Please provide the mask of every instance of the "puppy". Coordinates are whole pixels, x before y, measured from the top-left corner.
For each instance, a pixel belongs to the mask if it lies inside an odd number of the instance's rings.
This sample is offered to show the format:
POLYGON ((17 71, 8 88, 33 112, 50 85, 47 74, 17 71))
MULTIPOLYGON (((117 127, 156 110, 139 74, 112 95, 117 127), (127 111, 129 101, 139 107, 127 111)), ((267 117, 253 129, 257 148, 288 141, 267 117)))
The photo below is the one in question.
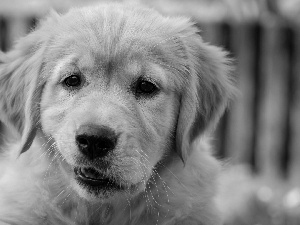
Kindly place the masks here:
POLYGON ((62 16, 54 13, 34 31, 19 41, 13 50, 1 56, 0 73, 0 116, 11 132, 10 138, 2 149, 1 157, 0 194, 0 224, 41 225, 95 224, 120 225, 186 224, 217 225, 222 223, 214 202, 219 164, 211 155, 207 134, 213 129, 235 91, 230 74, 231 70, 230 61, 224 52, 203 42, 196 27, 186 18, 167 18, 153 10, 134 5, 112 4, 103 4, 79 9, 74 9, 62 16))

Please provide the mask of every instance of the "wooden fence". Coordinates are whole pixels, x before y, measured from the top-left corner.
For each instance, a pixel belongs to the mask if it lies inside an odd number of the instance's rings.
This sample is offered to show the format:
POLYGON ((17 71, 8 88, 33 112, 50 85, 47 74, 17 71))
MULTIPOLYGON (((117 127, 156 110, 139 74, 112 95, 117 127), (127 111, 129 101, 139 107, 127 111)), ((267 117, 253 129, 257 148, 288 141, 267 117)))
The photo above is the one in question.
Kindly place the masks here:
POLYGON ((201 24, 204 38, 214 44, 223 46, 231 52, 236 61, 238 82, 240 93, 235 104, 231 106, 231 111, 226 114, 218 127, 216 143, 218 149, 218 153, 221 158, 228 158, 233 162, 246 163, 252 166, 253 172, 263 174, 270 178, 275 177, 288 178, 299 182, 300 162, 300 30, 300 26, 290 21, 274 18, 267 21, 263 20, 240 23, 233 23, 201 24))
MULTIPOLYGON (((204 40, 223 47, 228 50, 236 61, 238 82, 240 93, 235 103, 231 105, 231 111, 226 113, 219 125, 213 143, 216 147, 218 157, 229 160, 233 163, 245 163, 251 166, 253 172, 263 174, 269 177, 276 177, 289 178, 293 180, 299 180, 300 164, 300 64, 300 26, 294 23, 281 19, 271 19, 236 23, 231 21, 214 23, 199 24, 204 40)), ((36 24, 36 19, 32 17, 22 18, 0 17, 0 46, 3 51, 7 51, 11 47, 12 42, 29 31, 36 24)))

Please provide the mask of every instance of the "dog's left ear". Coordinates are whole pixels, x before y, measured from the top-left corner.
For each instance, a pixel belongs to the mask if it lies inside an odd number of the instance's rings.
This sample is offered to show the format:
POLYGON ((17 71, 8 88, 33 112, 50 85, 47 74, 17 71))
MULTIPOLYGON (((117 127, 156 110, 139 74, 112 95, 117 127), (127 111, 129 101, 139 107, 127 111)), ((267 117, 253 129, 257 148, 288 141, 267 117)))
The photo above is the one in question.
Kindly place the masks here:
POLYGON ((181 96, 180 108, 176 133, 177 151, 182 160, 185 161, 189 153, 190 146, 196 138, 205 132, 213 129, 227 106, 230 99, 232 99, 236 91, 232 76, 232 64, 226 53, 217 47, 204 43, 197 31, 194 27, 190 27, 187 35, 181 38, 185 51, 186 61, 189 74, 188 82, 183 89, 181 96))

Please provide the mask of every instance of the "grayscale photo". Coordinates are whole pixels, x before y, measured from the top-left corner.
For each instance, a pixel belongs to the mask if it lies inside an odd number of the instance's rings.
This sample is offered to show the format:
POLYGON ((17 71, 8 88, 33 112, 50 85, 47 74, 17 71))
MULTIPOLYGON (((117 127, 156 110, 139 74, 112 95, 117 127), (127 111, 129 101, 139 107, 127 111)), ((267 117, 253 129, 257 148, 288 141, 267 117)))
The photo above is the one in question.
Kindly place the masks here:
POLYGON ((0 0, 0 225, 300 225, 300 0, 110 0, 0 0))

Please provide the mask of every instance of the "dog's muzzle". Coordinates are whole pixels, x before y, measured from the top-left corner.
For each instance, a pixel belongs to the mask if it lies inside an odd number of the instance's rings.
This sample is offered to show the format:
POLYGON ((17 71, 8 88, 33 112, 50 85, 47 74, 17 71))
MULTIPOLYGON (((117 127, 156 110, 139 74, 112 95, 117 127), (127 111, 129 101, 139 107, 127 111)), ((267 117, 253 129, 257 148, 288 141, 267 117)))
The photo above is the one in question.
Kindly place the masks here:
MULTIPOLYGON (((79 150, 88 160, 92 161, 97 160, 99 164, 100 159, 104 158, 111 152, 115 149, 118 141, 118 135, 110 128, 106 126, 102 126, 91 124, 80 126, 76 133, 75 139, 79 150)), ((105 190, 117 189, 119 190, 123 188, 113 177, 108 176, 100 169, 95 168, 92 162, 90 166, 78 166, 74 168, 75 178, 81 185, 88 186, 90 190, 98 190, 96 191, 105 190)), ((101 161, 102 164, 105 160, 103 162, 101 161)))

